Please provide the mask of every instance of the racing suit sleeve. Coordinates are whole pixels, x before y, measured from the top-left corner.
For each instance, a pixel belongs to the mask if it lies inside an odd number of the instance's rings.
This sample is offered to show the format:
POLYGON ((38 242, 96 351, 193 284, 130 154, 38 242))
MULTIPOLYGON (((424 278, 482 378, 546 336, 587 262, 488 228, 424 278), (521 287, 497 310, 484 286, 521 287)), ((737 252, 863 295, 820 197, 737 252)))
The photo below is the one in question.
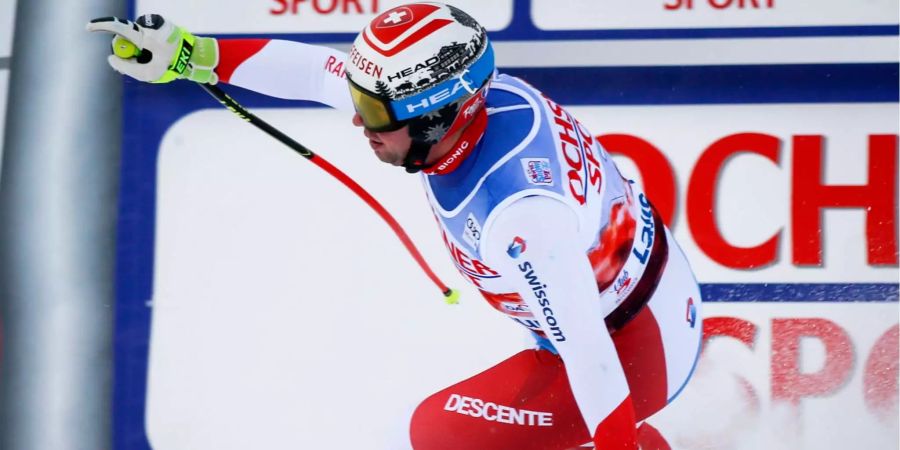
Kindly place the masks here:
POLYGON ((321 103, 339 110, 350 112, 354 111, 347 84, 344 68, 347 58, 345 53, 326 47, 285 40, 261 39, 219 39, 219 64, 215 69, 220 81, 274 97, 293 100, 307 100, 321 103))
POLYGON ((542 330, 558 351, 564 363, 573 395, 597 449, 637 449, 634 411, 626 378, 611 337, 607 330, 594 273, 587 255, 576 239, 579 222, 575 212, 561 201, 545 196, 530 196, 515 201, 499 213, 482 238, 482 253, 488 263, 513 285, 541 326, 542 330))

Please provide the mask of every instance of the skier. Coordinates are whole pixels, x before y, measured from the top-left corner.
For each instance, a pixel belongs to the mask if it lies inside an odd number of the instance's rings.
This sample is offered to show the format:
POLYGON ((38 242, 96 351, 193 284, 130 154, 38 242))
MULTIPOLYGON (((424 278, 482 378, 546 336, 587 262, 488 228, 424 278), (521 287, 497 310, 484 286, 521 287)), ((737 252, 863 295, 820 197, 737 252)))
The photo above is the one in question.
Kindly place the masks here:
POLYGON ((701 294, 684 254, 639 186, 622 177, 612 159, 590 132, 565 109, 522 80, 496 72, 492 47, 484 28, 460 9, 439 3, 413 3, 391 9, 375 17, 356 38, 348 54, 324 47, 270 39, 218 39, 195 36, 157 15, 145 15, 133 22, 115 18, 94 19, 87 29, 115 33, 141 50, 135 57, 116 48, 108 63, 116 70, 141 81, 160 83, 182 78, 202 83, 229 83, 275 97, 315 101, 350 112, 378 159, 421 175, 428 198, 456 266, 493 307, 532 332, 537 347, 520 352, 486 370, 430 396, 419 405, 410 419, 410 441, 415 449, 565 449, 593 444, 599 449, 634 449, 659 433, 641 422, 670 403, 689 380, 700 350, 701 330, 701 294))

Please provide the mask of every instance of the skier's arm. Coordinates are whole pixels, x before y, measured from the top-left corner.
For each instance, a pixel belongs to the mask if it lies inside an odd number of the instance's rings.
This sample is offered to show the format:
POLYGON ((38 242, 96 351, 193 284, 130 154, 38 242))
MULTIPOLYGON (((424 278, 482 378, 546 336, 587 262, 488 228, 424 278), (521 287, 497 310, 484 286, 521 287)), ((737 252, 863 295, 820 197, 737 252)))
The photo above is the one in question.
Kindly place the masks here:
POLYGON ((105 17, 92 20, 86 27, 90 31, 114 33, 113 43, 114 54, 108 56, 108 63, 116 70, 140 81, 155 83, 165 83, 180 79, 213 84, 222 81, 268 95, 287 99, 315 101, 348 112, 354 111, 343 69, 347 54, 329 48, 288 41, 263 39, 218 39, 196 36, 158 15, 147 14, 141 16, 134 22, 114 17, 105 17))
POLYGON ((347 57, 345 53, 327 47, 311 45, 293 41, 262 39, 218 39, 219 63, 216 70, 220 81, 235 85, 267 95, 286 99, 315 101, 337 109, 354 112, 343 68, 347 57))
POLYGON ((636 449, 634 414, 626 379, 611 337, 607 331, 594 273, 586 253, 575 241, 579 224, 575 212, 561 201, 542 196, 531 196, 516 201, 500 213, 483 237, 483 253, 487 262, 512 283, 527 305, 547 337, 559 352, 564 362, 575 400, 598 449, 636 449))

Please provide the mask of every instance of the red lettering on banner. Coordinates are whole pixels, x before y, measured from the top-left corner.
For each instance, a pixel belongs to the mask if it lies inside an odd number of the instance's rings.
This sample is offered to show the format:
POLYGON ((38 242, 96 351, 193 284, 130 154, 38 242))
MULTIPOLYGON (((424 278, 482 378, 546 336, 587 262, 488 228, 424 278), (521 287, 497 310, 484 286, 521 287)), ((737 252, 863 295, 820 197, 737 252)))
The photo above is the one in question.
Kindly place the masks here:
MULTIPOLYGON (((771 9, 775 9, 775 0, 707 0, 707 2, 714 10, 733 9, 759 9, 764 8, 771 9)), ((673 11, 681 9, 690 10, 694 9, 694 5, 693 0, 671 0, 671 3, 663 3, 664 10, 673 11)))
POLYGON ((733 317, 712 317, 703 319, 703 346, 705 347, 709 339, 719 336, 725 336, 734 338, 741 342, 751 349, 754 348, 758 327, 754 324, 746 320, 733 317))
MULTIPOLYGON (((899 258, 896 226, 898 169, 898 135, 869 135, 868 180, 866 185, 822 185, 822 136, 795 136, 792 140, 793 147, 790 215, 792 260, 794 265, 822 265, 822 227, 821 210, 831 208, 866 208, 866 226, 867 261, 869 265, 897 265, 899 258)), ((781 158, 781 141, 775 136, 753 133, 745 133, 727 136, 713 143, 700 155, 690 176, 686 199, 686 213, 691 236, 705 255, 722 265, 735 269, 750 269, 777 262, 781 230, 762 243, 751 247, 736 247, 725 240, 716 221, 715 205, 722 169, 732 156, 749 153, 760 155, 778 165, 781 158)), ((636 165, 647 195, 661 214, 666 224, 672 227, 676 219, 678 188, 673 168, 665 154, 655 146, 642 138, 625 134, 596 135, 596 141, 609 152, 631 159, 636 165)), ((583 188, 580 171, 569 175, 574 188, 583 188)), ((586 157, 590 166, 592 160, 586 157)))
POLYGON ((800 400, 805 397, 826 395, 833 392, 847 381, 851 374, 854 358, 854 350, 850 339, 845 330, 830 320, 819 318, 772 319, 772 357, 771 361, 772 397, 774 401, 785 401, 795 406, 799 406, 800 400), (813 373, 803 372, 800 366, 800 345, 802 337, 818 339, 825 347, 825 363, 820 371, 813 373))
MULTIPOLYGON (((355 7, 357 15, 363 13, 363 10, 358 0, 348 0, 343 2, 343 6, 342 10, 343 14, 348 14, 349 10, 349 5, 352 3, 355 7)), ((377 11, 377 1, 375 1, 373 7, 373 11, 377 11)))
POLYGON ((765 4, 762 6, 759 0, 708 0, 708 3, 715 9, 725 9, 729 8, 746 9, 759 9, 762 7, 771 9, 774 8, 774 0, 765 0, 765 4))
POLYGON ((600 145, 610 153, 621 155, 630 159, 635 163, 642 181, 645 193, 664 221, 670 228, 674 226, 677 198, 677 189, 674 171, 666 156, 652 144, 638 137, 625 134, 609 134, 596 137, 600 145))
POLYGON ((708 257, 724 266, 739 269, 749 269, 775 263, 780 235, 780 230, 765 242, 753 247, 738 247, 727 242, 720 232, 715 219, 715 195, 718 176, 727 160, 739 153, 753 153, 766 157, 777 165, 779 157, 780 140, 773 136, 755 133, 743 133, 727 136, 713 143, 699 158, 690 179, 687 197, 687 212, 688 224, 695 241, 708 257))
POLYGON ((664 9, 669 10, 675 10, 683 8, 686 9, 693 9, 693 0, 673 0, 673 4, 664 3, 664 9))
POLYGON ((329 14, 334 11, 337 7, 338 0, 312 0, 313 8, 317 13, 322 14, 329 14), (321 5, 329 3, 331 4, 326 8, 321 5))
POLYGON ((282 7, 279 9, 270 9, 269 11, 271 15, 280 15, 285 13, 288 9, 288 4, 287 0, 276 0, 274 1, 282 7))
MULTIPOLYGON (((722 337, 729 337, 737 340, 750 349, 754 349, 759 328, 753 323, 743 319, 732 317, 711 317, 703 319, 703 343, 701 349, 701 359, 710 339, 722 337)), ((752 383, 740 374, 731 374, 741 393, 741 400, 736 407, 743 411, 745 419, 754 418, 759 414, 759 397, 752 383)), ((698 442, 715 442, 723 448, 728 448, 736 446, 735 434, 730 432, 726 429, 714 433, 702 432, 696 437, 698 442)), ((728 385, 729 380, 718 379, 716 384, 728 385)), ((701 370, 702 362, 698 366, 698 374, 701 370)))
POLYGON ((378 0, 363 1, 363 3, 359 0, 274 0, 278 6, 269 10, 270 15, 282 15, 287 14, 296 15, 301 13, 301 4, 307 3, 312 8, 308 12, 312 14, 323 15, 330 15, 336 13, 339 7, 342 15, 356 14, 370 14, 378 13, 380 9, 378 0), (363 6, 364 5, 368 6, 368 9, 363 6))
MULTIPOLYGON (((769 362, 771 390, 771 398, 775 403, 784 402, 797 408, 803 398, 829 396, 841 391, 854 376, 853 370, 857 352, 847 331, 836 323, 824 318, 773 318, 771 322, 771 358, 769 362), (801 343, 804 338, 820 340, 825 349, 825 361, 821 368, 811 373, 803 372, 801 366, 801 343)), ((862 368, 862 395, 867 410, 887 425, 896 424, 898 412, 898 375, 900 326, 895 324, 882 334, 873 345, 862 368)), ((722 336, 734 338, 753 350, 759 328, 753 322, 733 317, 710 317, 703 320, 703 347, 706 348, 709 340, 722 336)), ((739 374, 733 374, 745 388, 749 399, 756 398, 755 388, 739 374)), ((718 441, 727 442, 731 435, 713 436, 718 441)), ((865 349, 860 349, 859 354, 863 354, 865 349)), ((732 367, 741 371, 741 366, 732 367)), ((800 413, 801 409, 795 409, 795 413, 800 413)))
POLYGON ((888 423, 892 420, 896 420, 898 413, 898 361, 900 361, 900 348, 898 348, 898 338, 900 338, 900 327, 896 325, 887 330, 876 342, 866 362, 863 383, 863 390, 865 403, 868 409, 876 415, 879 419, 888 423))
POLYGON ((895 228, 897 171, 897 135, 870 135, 869 140, 868 185, 826 185, 822 184, 823 166, 823 136, 795 136, 793 141, 792 208, 793 261, 797 265, 822 265, 822 232, 821 209, 839 207, 850 208, 866 208, 866 234, 869 264, 898 264, 897 236, 895 228))

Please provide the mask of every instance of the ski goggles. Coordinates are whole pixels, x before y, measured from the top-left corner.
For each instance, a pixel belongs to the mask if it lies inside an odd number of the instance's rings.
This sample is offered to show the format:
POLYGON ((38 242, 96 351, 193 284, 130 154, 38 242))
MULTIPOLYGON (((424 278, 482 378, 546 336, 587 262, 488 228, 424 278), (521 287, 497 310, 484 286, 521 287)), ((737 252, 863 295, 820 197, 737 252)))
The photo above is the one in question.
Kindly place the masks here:
POLYGON ((398 99, 392 100, 384 96, 373 93, 348 78, 352 102, 366 129, 376 132, 394 131, 403 127, 409 120, 438 109, 478 91, 492 75, 494 70, 494 57, 492 47, 488 44, 484 52, 470 67, 459 74, 419 93, 398 99))

